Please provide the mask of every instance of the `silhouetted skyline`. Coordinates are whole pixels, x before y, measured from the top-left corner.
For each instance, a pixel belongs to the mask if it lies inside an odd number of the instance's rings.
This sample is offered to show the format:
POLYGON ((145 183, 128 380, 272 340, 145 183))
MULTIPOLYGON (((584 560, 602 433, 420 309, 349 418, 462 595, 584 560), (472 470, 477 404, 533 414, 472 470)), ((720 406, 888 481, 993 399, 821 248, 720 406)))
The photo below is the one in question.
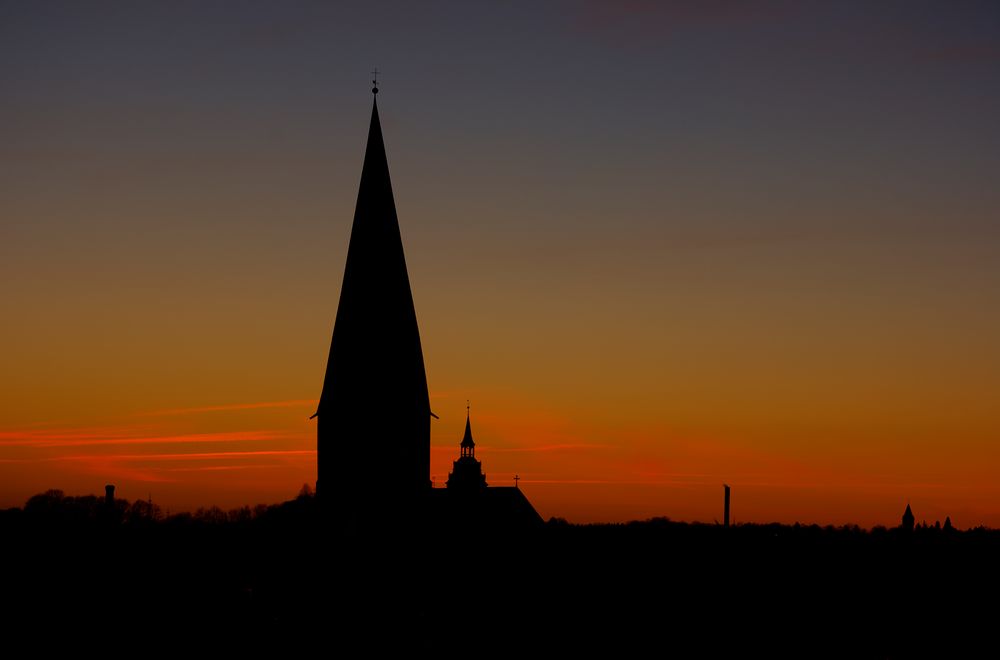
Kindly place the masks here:
POLYGON ((430 476, 441 487, 453 466, 469 396, 476 404, 477 452, 493 486, 521 485, 541 514, 577 521, 720 518, 720 484, 731 484, 737 521, 895 524, 908 500, 921 519, 1000 526, 999 390, 1000 201, 994 181, 1000 166, 1000 86, 996 85, 1000 23, 994 3, 649 3, 369 5, 199 2, 90 7, 57 1, 5 4, 0 13, 4 193, 0 194, 0 344, 5 345, 0 410, 0 507, 17 505, 51 487, 83 495, 114 482, 123 498, 152 499, 174 510, 282 501, 316 474, 315 413, 347 249, 370 110, 369 70, 381 69, 379 103, 427 371, 428 403, 437 415, 430 441, 430 476))
MULTIPOLYGON (((297 498, 274 505, 223 510, 216 507, 169 515, 148 500, 67 495, 56 490, 36 494, 21 508, 0 510, 1 555, 9 567, 0 608, 8 648, 57 636, 86 645, 86 633, 114 623, 115 634, 99 641, 104 650, 143 649, 169 631, 169 643, 201 648, 209 641, 230 649, 274 644, 348 652, 378 649, 407 654, 487 645, 575 655, 644 655, 668 639, 679 650, 709 648, 713 654, 736 655, 761 652, 769 657, 816 655, 897 657, 981 655, 985 638, 967 630, 988 630, 992 610, 982 605, 982 594, 995 590, 994 566, 1000 530, 959 530, 946 523, 878 527, 868 531, 851 526, 687 524, 661 518, 625 524, 573 525, 558 519, 516 530, 502 525, 434 525, 400 534, 391 511, 375 522, 381 531, 344 540, 339 522, 321 514, 320 501, 306 488, 297 498), (910 629, 931 630, 934 634, 909 634, 910 629)), ((518 488, 482 488, 481 511, 491 511, 491 504, 525 502, 518 488)), ((474 523, 473 510, 458 506, 455 519, 474 523)), ((435 489, 442 503, 458 504, 448 489, 435 489)))

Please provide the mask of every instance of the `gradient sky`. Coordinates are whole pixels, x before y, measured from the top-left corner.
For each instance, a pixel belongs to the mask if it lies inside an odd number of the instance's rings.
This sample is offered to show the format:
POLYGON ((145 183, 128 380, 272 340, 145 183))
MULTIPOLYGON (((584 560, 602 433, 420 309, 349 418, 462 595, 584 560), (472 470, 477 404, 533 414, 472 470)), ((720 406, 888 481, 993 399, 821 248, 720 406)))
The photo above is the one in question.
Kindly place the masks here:
POLYGON ((919 519, 1000 526, 1000 9, 995 2, 727 2, 376 3, 183 1, 94 3, 0 0, 0 493, 0 506, 15 506, 47 487, 96 494, 110 481, 126 499, 150 497, 170 510, 282 501, 315 479, 314 405, 321 388, 357 191, 371 103, 369 70, 380 68, 380 110, 434 407, 432 473, 441 486, 459 449, 467 397, 487 480, 509 486, 515 473, 540 514, 584 522, 664 516, 708 522, 721 516, 722 482, 731 484, 737 521, 895 524, 908 500, 919 519))

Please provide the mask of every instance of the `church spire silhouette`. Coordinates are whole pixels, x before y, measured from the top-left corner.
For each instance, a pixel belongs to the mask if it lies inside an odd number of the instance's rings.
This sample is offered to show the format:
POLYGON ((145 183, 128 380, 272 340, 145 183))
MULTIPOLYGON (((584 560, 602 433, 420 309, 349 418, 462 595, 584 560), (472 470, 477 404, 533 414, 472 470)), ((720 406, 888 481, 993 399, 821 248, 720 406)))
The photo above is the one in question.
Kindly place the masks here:
POLYGON ((453 463, 453 472, 449 474, 446 487, 455 491, 472 492, 485 489, 487 485, 480 461, 475 458, 475 444, 472 436, 470 407, 467 403, 467 417, 463 439, 460 444, 460 458, 453 463))
POLYGON ((901 528, 906 531, 913 531, 915 524, 915 517, 912 512, 909 502, 908 502, 903 514, 901 524, 901 528))
POLYGON ((475 444, 472 436, 470 416, 470 407, 467 403, 467 417, 464 435, 460 446, 461 448, 461 456, 467 456, 474 457, 475 451, 475 444))
POLYGON ((348 507, 353 518, 383 501, 401 500, 430 488, 430 408, 424 361, 377 106, 377 85, 373 90, 371 120, 341 291, 322 391, 317 411, 318 494, 326 501, 337 500, 337 507, 348 507))

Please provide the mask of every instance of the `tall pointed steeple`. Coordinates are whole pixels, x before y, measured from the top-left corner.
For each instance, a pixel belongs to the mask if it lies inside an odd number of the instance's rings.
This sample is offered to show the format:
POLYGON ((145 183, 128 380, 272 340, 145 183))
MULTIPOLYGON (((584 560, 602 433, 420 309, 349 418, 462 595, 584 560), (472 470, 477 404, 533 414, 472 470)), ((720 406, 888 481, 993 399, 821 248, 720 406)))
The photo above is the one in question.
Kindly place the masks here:
POLYGON ((393 195, 377 105, 373 97, 371 121, 336 319, 318 411, 318 492, 323 499, 335 498, 358 513, 382 500, 415 494, 430 488, 430 406, 422 350, 393 195))

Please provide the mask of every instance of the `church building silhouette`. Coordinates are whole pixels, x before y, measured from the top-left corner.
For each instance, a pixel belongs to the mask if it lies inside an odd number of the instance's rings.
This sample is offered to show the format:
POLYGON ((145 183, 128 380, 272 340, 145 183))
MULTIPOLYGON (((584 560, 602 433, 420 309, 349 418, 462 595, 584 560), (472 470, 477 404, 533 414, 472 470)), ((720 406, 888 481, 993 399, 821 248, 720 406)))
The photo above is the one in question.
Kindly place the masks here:
POLYGON ((410 286, 378 112, 376 82, 368 137, 340 297, 322 391, 317 410, 317 495, 325 511, 347 529, 363 529, 371 525, 429 524, 483 529, 534 526, 543 521, 518 487, 488 487, 479 461, 475 458, 469 414, 460 454, 445 489, 434 488, 430 478, 430 429, 432 413, 416 315, 410 286))

